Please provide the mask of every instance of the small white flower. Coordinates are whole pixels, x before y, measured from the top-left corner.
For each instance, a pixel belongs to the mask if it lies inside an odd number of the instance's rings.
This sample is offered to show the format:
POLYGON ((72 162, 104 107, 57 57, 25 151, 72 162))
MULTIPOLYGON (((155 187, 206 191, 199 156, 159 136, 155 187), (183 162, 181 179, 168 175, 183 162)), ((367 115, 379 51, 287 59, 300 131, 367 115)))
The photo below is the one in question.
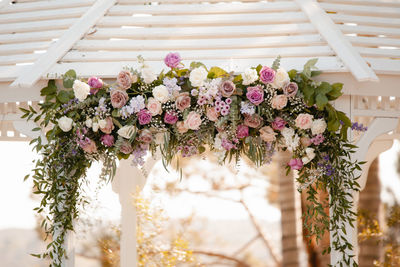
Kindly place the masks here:
POLYGON ((125 125, 127 126, 124 126, 117 131, 118 135, 119 135, 127 139, 130 139, 133 135, 136 129, 135 126, 129 125, 125 125))
POLYGON ((290 79, 288 74, 285 69, 281 68, 279 68, 276 72, 274 82, 273 80, 272 86, 275 88, 281 88, 285 85, 290 82, 290 79))
POLYGON ((256 70, 254 69, 249 68, 245 70, 243 74, 242 72, 243 85, 248 85, 258 80, 258 75, 256 70))
POLYGON ((75 80, 73 86, 73 88, 74 94, 77 99, 82 102, 83 101, 86 99, 90 92, 90 86, 87 84, 79 80, 75 80))
POLYGON ((153 82, 153 81, 157 79, 157 76, 149 66, 144 66, 141 71, 141 75, 145 83, 149 84, 153 82))
POLYGON ((99 124, 97 122, 93 122, 92 124, 92 128, 94 132, 97 132, 99 128, 99 124))
POLYGON ((307 164, 308 163, 312 160, 313 160, 315 156, 315 152, 313 148, 306 148, 305 150, 306 154, 302 159, 303 164, 307 164))
POLYGON ((208 73, 207 72, 203 67, 199 67, 195 69, 193 69, 190 73, 189 79, 190 81, 192 86, 196 87, 200 87, 204 85, 204 82, 207 78, 208 73))
POLYGON ((72 128, 73 120, 71 118, 64 116, 59 119, 58 120, 58 124, 62 131, 67 132, 71 130, 72 128))
POLYGON ((324 119, 322 117, 321 119, 313 120, 311 127, 311 130, 313 135, 322 134, 326 129, 327 125, 324 119))
POLYGON ((92 123, 93 123, 92 119, 88 118, 85 122, 86 127, 91 128, 92 127, 92 123))
POLYGON ((162 85, 160 85, 155 87, 154 87, 152 92, 155 99, 162 103, 164 103, 168 101, 169 99, 169 92, 166 86, 162 85))
POLYGON ((102 119, 98 121, 99 127, 101 128, 105 128, 107 124, 106 120, 102 119))

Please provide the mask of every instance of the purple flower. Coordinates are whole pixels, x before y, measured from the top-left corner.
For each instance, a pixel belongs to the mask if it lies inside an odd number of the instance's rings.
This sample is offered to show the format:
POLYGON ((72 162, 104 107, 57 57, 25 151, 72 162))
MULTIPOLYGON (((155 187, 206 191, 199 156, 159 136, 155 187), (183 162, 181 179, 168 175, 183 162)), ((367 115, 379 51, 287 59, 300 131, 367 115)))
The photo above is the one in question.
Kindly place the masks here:
POLYGON ((249 130, 248 126, 244 125, 239 125, 237 128, 236 134, 237 138, 242 139, 240 138, 244 138, 248 136, 249 136, 249 130))
POLYGON ((138 116, 138 120, 140 125, 144 125, 150 123, 150 122, 152 118, 152 116, 150 112, 146 109, 143 109, 139 111, 137 115, 138 116))
POLYGON ((275 77, 275 70, 272 69, 266 66, 263 66, 259 73, 260 79, 263 83, 272 83, 274 81, 275 77))
POLYGON ((174 124, 178 121, 178 119, 177 115, 173 112, 166 112, 164 116, 164 121, 165 123, 173 125, 174 124))
POLYGON ((279 131, 285 128, 285 126, 287 123, 285 120, 280 117, 276 117, 272 123, 271 124, 272 128, 275 130, 279 130, 279 131))
POLYGON ((178 68, 180 66, 181 58, 179 54, 180 53, 168 53, 166 57, 164 59, 165 64, 169 67, 172 68, 178 68))
POLYGON ((303 167, 303 163, 301 159, 299 158, 294 158, 296 159, 291 159, 288 164, 293 170, 299 170, 303 167))
POLYGON ((114 136, 113 136, 109 134, 105 134, 107 135, 103 135, 100 139, 103 144, 107 147, 109 147, 113 146, 114 142, 114 136))
POLYGON ((88 81, 88 84, 91 88, 98 89, 102 88, 103 84, 103 81, 100 79, 96 77, 90 77, 88 81))
POLYGON ((246 96, 249 100, 249 101, 255 105, 258 105, 262 103, 264 99, 264 92, 260 85, 259 85, 252 87, 248 87, 247 90, 246 96))
POLYGON ((312 138, 311 137, 311 141, 314 145, 318 145, 322 143, 323 143, 325 138, 324 137, 322 134, 319 134, 317 135, 312 138))
POLYGON ((237 148, 236 145, 233 144, 233 143, 226 139, 222 139, 222 141, 221 145, 224 149, 228 151, 232 149, 236 149, 237 148))

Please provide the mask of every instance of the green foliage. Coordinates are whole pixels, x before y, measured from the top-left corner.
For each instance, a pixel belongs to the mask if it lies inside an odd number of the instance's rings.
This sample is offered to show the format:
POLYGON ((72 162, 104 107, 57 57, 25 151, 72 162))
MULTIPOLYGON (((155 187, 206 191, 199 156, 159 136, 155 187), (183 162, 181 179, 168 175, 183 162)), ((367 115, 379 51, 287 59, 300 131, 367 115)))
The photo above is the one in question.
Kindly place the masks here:
POLYGON ((280 65, 280 61, 281 57, 279 55, 274 61, 272 65, 272 69, 277 70, 279 69, 280 65))
POLYGON ((76 73, 73 69, 69 70, 63 75, 63 86, 66 88, 72 88, 73 84, 77 77, 76 73))
POLYGON ((212 67, 209 71, 208 76, 206 76, 210 79, 218 78, 220 77, 224 77, 228 76, 228 73, 224 70, 222 68, 216 67, 212 67))

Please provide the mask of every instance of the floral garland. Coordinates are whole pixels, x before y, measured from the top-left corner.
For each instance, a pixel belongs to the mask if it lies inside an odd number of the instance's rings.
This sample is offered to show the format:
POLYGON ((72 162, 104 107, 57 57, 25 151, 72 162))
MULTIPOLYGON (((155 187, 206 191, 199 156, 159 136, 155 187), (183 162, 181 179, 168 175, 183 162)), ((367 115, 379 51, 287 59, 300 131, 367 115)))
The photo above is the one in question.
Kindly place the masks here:
POLYGON ((120 72, 115 83, 107 84, 99 78, 77 79, 75 71, 70 70, 63 77, 63 89, 58 88, 54 80, 50 80, 47 86, 40 91, 44 99, 38 111, 33 108, 21 109, 24 113, 23 117, 41 124, 35 131, 46 129, 46 142, 39 137, 33 140, 36 150, 42 154, 33 171, 33 180, 38 194, 43 196, 38 212, 45 212, 47 216, 42 225, 53 238, 46 252, 38 257, 49 257, 53 259, 52 266, 59 266, 65 254, 63 243, 68 230, 73 230, 73 220, 78 217, 78 205, 84 203, 85 199, 80 189, 87 170, 94 161, 102 160, 104 164, 101 179, 111 179, 115 173, 117 159, 126 159, 131 156, 134 165, 142 166, 147 152, 155 153, 157 149, 161 150, 163 162, 166 166, 176 159, 202 154, 207 148, 217 154, 220 162, 238 160, 244 154, 258 166, 269 163, 275 150, 287 150, 292 152, 292 158, 287 164, 287 169, 299 170, 299 191, 306 189, 310 203, 304 215, 305 224, 309 233, 319 238, 327 231, 333 231, 333 246, 343 253, 343 263, 356 265, 352 255, 348 255, 346 251, 352 245, 346 240, 342 229, 346 223, 353 223, 355 214, 351 210, 353 203, 348 196, 349 190, 358 190, 359 186, 354 176, 355 170, 361 167, 349 158, 355 147, 348 142, 346 134, 351 122, 343 112, 338 111, 329 103, 342 95, 342 84, 313 81, 313 77, 321 73, 315 70, 316 58, 307 62, 302 72, 280 68, 278 58, 271 67, 261 65, 247 69, 241 74, 229 73, 218 67, 208 68, 200 62, 192 62, 189 68, 185 68, 178 53, 169 53, 164 60, 169 70, 158 75, 139 57, 140 70, 126 69, 120 72), (316 195, 321 190, 330 192, 330 199, 320 200, 316 195), (324 210, 328 205, 334 216, 330 217, 324 210))

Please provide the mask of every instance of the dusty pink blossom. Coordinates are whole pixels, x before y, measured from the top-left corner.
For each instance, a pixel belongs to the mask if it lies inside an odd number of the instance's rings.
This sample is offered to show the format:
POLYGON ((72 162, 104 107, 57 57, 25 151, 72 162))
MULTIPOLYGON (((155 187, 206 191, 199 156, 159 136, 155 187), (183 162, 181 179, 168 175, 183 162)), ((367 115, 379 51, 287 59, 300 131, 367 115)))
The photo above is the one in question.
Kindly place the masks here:
POLYGON ((236 134, 237 138, 241 139, 246 137, 249 136, 249 130, 248 126, 244 125, 239 125, 237 128, 236 134))
POLYGON ((272 83, 274 81, 275 77, 275 70, 270 68, 266 66, 263 66, 259 73, 259 77, 262 82, 266 84, 267 83, 272 83))
POLYGON ((101 131, 106 134, 110 134, 114 128, 114 126, 113 121, 111 117, 108 117, 104 120, 106 120, 106 126, 104 128, 100 128, 101 131))
POLYGON ((222 82, 219 88, 219 90, 224 97, 229 97, 235 92, 236 88, 235 84, 231 81, 227 80, 223 82, 222 82))
POLYGON ((202 122, 200 114, 197 113, 193 111, 191 111, 186 118, 185 123, 185 127, 189 129, 196 130, 198 130, 202 122))
POLYGON ((103 84, 103 81, 99 78, 93 76, 88 79, 88 85, 92 88, 97 89, 102 88, 103 84))
POLYGON ((288 97, 293 97, 297 94, 298 88, 298 87, 297 83, 293 82, 290 82, 286 84, 283 89, 284 94, 288 97))
POLYGON ((271 104, 272 108, 279 110, 283 109, 287 104, 287 100, 288 100, 286 95, 275 95, 272 99, 271 104))
POLYGON ((244 124, 249 127, 254 128, 259 128, 261 125, 263 120, 262 119, 258 114, 255 114, 251 115, 245 115, 244 124))
POLYGON ((162 112, 162 107, 160 102, 154 98, 152 97, 151 97, 148 99, 147 108, 153 116, 160 115, 162 112))
POLYGON ((117 83, 120 88, 124 90, 126 90, 130 88, 132 84, 132 83, 136 82, 137 78, 136 76, 132 75, 132 73, 128 71, 121 71, 118 75, 117 79, 117 83))
POLYGON ((177 114, 174 113, 176 112, 173 112, 169 111, 171 112, 166 112, 164 116, 164 122, 168 124, 172 124, 171 125, 175 124, 178 120, 177 114))
POLYGON ((178 68, 180 66, 181 58, 179 53, 168 53, 166 57, 164 58, 164 62, 168 67, 173 68, 178 68))
POLYGON ((150 122, 152 118, 152 116, 150 112, 146 109, 143 109, 139 111, 137 115, 138 116, 138 120, 140 125, 145 125, 149 123, 150 123, 150 122))
POLYGON ((128 142, 130 141, 124 140, 120 145, 119 150, 124 154, 128 154, 132 153, 133 149, 130 143, 128 142))
POLYGON ((105 134, 107 135, 103 135, 100 139, 103 144, 108 147, 109 147, 113 146, 114 142, 114 136, 113 136, 109 134, 105 134))
POLYGON ((249 101, 255 105, 258 105, 262 103, 264 99, 264 92, 261 86, 259 85, 252 87, 248 87, 247 90, 246 96, 249 100, 249 101))
POLYGON ((141 130, 139 135, 138 140, 144 143, 152 143, 150 142, 154 139, 153 138, 152 132, 148 129, 144 129, 142 130, 141 130))
POLYGON ((85 141, 85 144, 81 146, 84 151, 88 153, 95 153, 97 152, 97 148, 96 144, 93 140, 89 139, 88 139, 86 143, 85 141))
POLYGON ((268 142, 272 142, 276 140, 276 137, 274 137, 278 134, 269 126, 264 126, 259 130, 260 132, 260 136, 263 141, 268 142))
POLYGON ((303 167, 303 163, 301 159, 297 158, 293 159, 291 159, 288 164, 293 170, 299 170, 303 167))
POLYGON ((180 110, 181 111, 185 110, 186 108, 190 107, 191 101, 191 99, 188 92, 183 92, 185 93, 180 93, 176 99, 175 104, 176 104, 176 108, 180 110))
POLYGON ((302 146, 307 147, 311 145, 312 143, 311 139, 308 137, 302 137, 301 136, 300 141, 302 145, 302 146))
POLYGON ((303 113, 301 114, 299 114, 295 120, 296 127, 300 128, 301 129, 307 129, 311 128, 312 123, 313 119, 313 116, 309 114, 303 113))
POLYGON ((111 102, 112 106, 115 108, 121 108, 125 105, 129 98, 127 93, 124 91, 115 89, 110 92, 111 102))
POLYGON ((178 132, 181 134, 186 133, 188 130, 188 128, 186 128, 185 123, 182 121, 178 121, 176 124, 178 132))
POLYGON ((211 121, 215 121, 214 122, 218 120, 219 113, 217 112, 215 107, 211 107, 207 109, 207 113, 206 114, 207 118, 211 121))
POLYGON ((285 120, 280 117, 276 117, 272 123, 271 124, 272 128, 275 130, 279 130, 279 131, 283 129, 287 123, 285 120))

